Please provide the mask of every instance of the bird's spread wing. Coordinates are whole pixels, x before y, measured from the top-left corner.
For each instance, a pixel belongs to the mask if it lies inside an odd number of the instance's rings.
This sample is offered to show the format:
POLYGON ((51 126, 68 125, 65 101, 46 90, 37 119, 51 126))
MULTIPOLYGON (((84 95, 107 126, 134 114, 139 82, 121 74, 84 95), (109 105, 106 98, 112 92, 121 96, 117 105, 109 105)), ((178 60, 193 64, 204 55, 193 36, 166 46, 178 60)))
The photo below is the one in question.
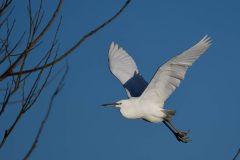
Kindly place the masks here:
POLYGON ((180 84, 181 80, 183 80, 187 70, 203 53, 207 50, 211 43, 210 38, 206 35, 203 39, 191 48, 187 50, 175 57, 174 57, 167 62, 158 69, 151 81, 144 92, 143 92, 141 96, 141 100, 149 100, 154 101, 154 102, 159 104, 163 104, 165 101, 171 94, 180 84))
POLYGON ((126 51, 119 47, 118 46, 118 45, 112 42, 110 46, 108 58, 109 62, 109 67, 111 71, 120 81, 126 90, 128 95, 128 97, 136 97, 140 96, 147 86, 147 83, 139 73, 138 69, 134 61, 131 56, 128 55, 126 51))

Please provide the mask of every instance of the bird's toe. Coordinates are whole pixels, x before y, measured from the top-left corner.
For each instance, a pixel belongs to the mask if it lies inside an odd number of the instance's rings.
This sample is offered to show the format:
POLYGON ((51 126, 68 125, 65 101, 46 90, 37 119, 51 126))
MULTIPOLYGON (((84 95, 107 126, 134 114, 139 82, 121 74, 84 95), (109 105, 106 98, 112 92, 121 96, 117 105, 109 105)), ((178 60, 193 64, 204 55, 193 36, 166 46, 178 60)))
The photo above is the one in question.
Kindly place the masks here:
POLYGON ((189 129, 187 132, 185 132, 181 131, 177 132, 177 135, 180 137, 186 137, 190 131, 189 129))
POLYGON ((179 142, 187 143, 191 141, 188 137, 180 137, 178 136, 176 137, 179 142))

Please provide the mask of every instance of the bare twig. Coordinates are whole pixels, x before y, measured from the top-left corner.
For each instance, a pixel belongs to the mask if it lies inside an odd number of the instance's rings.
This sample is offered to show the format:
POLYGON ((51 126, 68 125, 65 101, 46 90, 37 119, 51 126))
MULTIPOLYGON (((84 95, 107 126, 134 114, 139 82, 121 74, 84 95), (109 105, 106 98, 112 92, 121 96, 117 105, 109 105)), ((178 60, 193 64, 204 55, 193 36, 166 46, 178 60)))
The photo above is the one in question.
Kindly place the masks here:
POLYGON ((237 160, 236 159, 240 153, 240 148, 239 148, 233 159, 233 160, 237 160))
POLYGON ((13 0, 5 0, 0 7, 0 18, 8 8, 10 4, 11 4, 13 0))
MULTIPOLYGON (((116 14, 96 28, 87 33, 67 50, 61 54, 59 54, 59 47, 60 45, 57 36, 61 22, 61 17, 58 19, 61 6, 62 6, 63 0, 58 0, 56 7, 49 19, 44 20, 44 0, 40 0, 37 8, 33 7, 32 3, 36 1, 28 0, 27 9, 28 26, 27 30, 22 31, 18 30, 17 18, 14 13, 13 0, 3 0, 0 3, 0 27, 1 31, 0 38, 0 63, 1 67, 0 72, 0 118, 4 118, 3 114, 4 114, 10 104, 15 104, 17 113, 3 133, 0 142, 0 149, 2 149, 4 145, 18 124, 18 123, 24 116, 34 105, 39 98, 43 91, 56 75, 55 66, 57 64, 64 59, 79 47, 84 41, 92 36, 109 24, 120 15, 132 0, 126 0, 126 2, 116 14), (50 32, 50 27, 56 27, 52 29, 56 32, 52 34, 52 41, 44 41, 47 33, 50 32), (53 25, 56 20, 59 20, 57 26, 53 25)), ((25 159, 29 157, 36 145, 49 115, 55 98, 61 89, 64 78, 63 77, 50 100, 48 111, 41 124, 35 139, 31 147, 25 157, 25 159)))
MULTIPOLYGON (((65 66, 62 67, 57 71, 52 76, 48 81, 45 86, 45 88, 51 84, 52 84, 52 83, 60 74, 61 73, 63 72, 65 68, 63 67, 65 66)), ((26 101, 28 99, 26 98, 27 99, 21 98, 23 99, 13 100, 15 101, 10 101, 6 104, 11 105, 15 105, 26 101)), ((4 88, 4 89, 1 90, 3 91, 8 91, 8 88, 4 88)), ((4 102, 0 102, 0 105, 4 105, 5 100, 4 102)), ((39 89, 35 94, 39 93, 40 91, 39 89)), ((24 95, 24 91, 23 93, 23 97, 25 97, 24 95)))
POLYGON ((23 160, 27 160, 30 156, 36 147, 42 132, 45 125, 51 112, 53 105, 54 101, 56 97, 62 89, 64 85, 64 81, 66 76, 68 72, 68 66, 67 66, 65 71, 54 92, 52 96, 51 97, 47 112, 46 113, 43 120, 42 121, 37 133, 36 137, 35 137, 34 141, 31 146, 27 153, 24 157, 23 160))
MULTIPOLYGON (((24 57, 30 53, 29 50, 44 36, 52 24, 53 22, 56 18, 60 10, 63 0, 60 0, 57 7, 52 16, 45 27, 44 28, 38 36, 30 42, 29 42, 27 47, 19 57, 14 61, 12 65, 8 67, 8 68, 0 77, 0 81, 4 79, 11 73, 12 73, 13 70, 19 63, 24 57)), ((36 21, 35 26, 39 26, 38 21, 36 21)), ((41 12, 39 11, 36 13, 40 14, 41 12)), ((38 30, 35 30, 35 34, 37 31, 38 30)), ((40 9, 38 10, 41 10, 41 6, 40 9)), ((51 66, 50 64, 49 68, 51 66)), ((33 35, 34 37, 34 32, 33 35)), ((21 70, 20 73, 22 72, 21 70)))
MULTIPOLYGON (((40 30, 40 34, 37 36, 35 36, 39 29, 40 24, 42 21, 43 14, 42 7, 42 0, 41 1, 40 5, 35 13, 35 16, 33 16, 31 5, 31 0, 29 0, 29 6, 28 10, 30 19, 30 26, 29 34, 33 37, 27 40, 27 44, 23 51, 19 53, 17 58, 12 57, 13 54, 17 55, 15 50, 19 50, 21 47, 19 44, 24 41, 24 32, 18 41, 15 44, 10 40, 11 34, 14 28, 15 20, 13 22, 10 26, 8 20, 5 20, 4 23, 5 28, 2 30, 3 34, 5 29, 6 37, 2 38, 0 36, 0 49, 2 54, 1 61, 1 65, 8 67, 3 75, 7 72, 11 73, 14 68, 19 70, 20 73, 25 67, 27 62, 29 66, 29 55, 33 53, 34 49, 38 46, 39 42, 44 36, 56 17, 59 12, 60 7, 62 3, 62 0, 59 0, 58 6, 53 15, 42 30, 40 30), (14 45, 9 45, 12 43, 14 45)), ((35 73, 29 73, 26 75, 20 74, 16 76, 12 76, 10 80, 6 82, 8 85, 5 91, 1 97, 4 97, 1 104, 0 113, 0 119, 6 108, 10 104, 11 100, 14 96, 21 97, 21 101, 16 109, 20 110, 16 116, 12 124, 5 130, 5 133, 1 139, 0 144, 0 148, 1 150, 9 136, 12 132, 19 121, 23 116, 35 103, 48 83, 48 81, 52 74, 52 70, 54 65, 52 65, 48 70, 48 71, 45 75, 45 69, 40 70, 35 73)), ((61 22, 60 20, 53 38, 52 42, 47 43, 51 44, 45 55, 38 55, 40 62, 34 62, 35 66, 44 65, 51 61, 56 59, 58 51, 57 36, 61 22)), ((3 76, 1 78, 5 79, 5 77, 3 76)), ((6 0, 6 2, 10 0, 6 0)))
MULTIPOLYGON (((85 35, 72 47, 55 60, 47 64, 40 67, 35 68, 27 70, 24 70, 20 72, 16 72, 10 73, 10 72, 6 75, 4 76, 14 76, 14 75, 30 73, 35 72, 44 68, 50 67, 52 65, 57 63, 66 57, 70 54, 82 44, 85 40, 89 38, 100 30, 107 26, 109 24, 120 15, 129 4, 131 1, 132 0, 127 0, 126 2, 118 12, 112 17, 101 25, 95 29, 91 31, 85 35)), ((1 76, 0 79, 1 81, 1 76)))

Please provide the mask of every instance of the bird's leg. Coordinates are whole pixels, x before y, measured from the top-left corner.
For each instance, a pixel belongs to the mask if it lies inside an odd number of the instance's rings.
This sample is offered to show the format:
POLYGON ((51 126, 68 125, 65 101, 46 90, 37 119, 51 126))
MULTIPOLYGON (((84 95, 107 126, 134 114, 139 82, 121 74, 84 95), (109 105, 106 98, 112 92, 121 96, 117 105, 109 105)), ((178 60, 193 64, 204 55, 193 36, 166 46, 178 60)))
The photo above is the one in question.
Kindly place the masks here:
POLYGON ((184 143, 189 143, 187 142, 192 141, 187 137, 186 137, 189 131, 188 132, 184 132, 180 131, 173 125, 171 121, 167 120, 164 120, 163 122, 170 130, 176 137, 178 141, 180 141, 184 143))
POLYGON ((169 119, 168 121, 169 125, 173 128, 174 128, 174 129, 177 133, 179 136, 183 137, 187 136, 187 134, 191 131, 189 130, 186 132, 181 131, 175 127, 175 126, 169 119))
POLYGON ((177 134, 176 130, 171 127, 167 122, 167 121, 164 120, 163 123, 168 127, 171 132, 175 135, 177 134))

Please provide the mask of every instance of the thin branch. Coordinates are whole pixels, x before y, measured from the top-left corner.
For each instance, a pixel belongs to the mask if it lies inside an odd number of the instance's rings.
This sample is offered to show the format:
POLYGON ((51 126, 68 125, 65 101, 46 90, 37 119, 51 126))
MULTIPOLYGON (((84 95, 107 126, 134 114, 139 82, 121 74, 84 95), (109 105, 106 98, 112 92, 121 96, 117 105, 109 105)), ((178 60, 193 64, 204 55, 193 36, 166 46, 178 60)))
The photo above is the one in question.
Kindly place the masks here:
MULTIPOLYGON (((47 72, 47 76, 44 81, 42 85, 38 91, 39 92, 35 92, 37 91, 38 81, 34 87, 33 85, 33 92, 27 97, 29 97, 29 101, 27 102, 30 102, 25 104, 28 104, 24 107, 24 111, 25 113, 28 109, 32 108, 31 107, 36 101, 41 94, 41 93, 46 86, 47 83, 49 78, 50 78, 54 65, 53 64, 50 68, 48 74, 47 72)), ((49 59, 52 53, 50 51, 49 55, 49 59)), ((40 74, 39 81, 41 77, 42 77, 40 74)), ((47 63, 48 59, 48 57, 46 60, 47 63)), ((57 55, 56 53, 55 58, 57 55)), ((45 70, 40 70, 43 71, 45 70)))
MULTIPOLYGON (((19 57, 14 61, 12 65, 8 67, 8 68, 0 77, 0 81, 4 79, 11 73, 12 73, 13 70, 25 56, 26 55, 28 55, 30 53, 29 50, 43 37, 48 30, 52 24, 53 22, 56 18, 60 10, 63 0, 60 0, 57 7, 52 16, 44 28, 41 32, 34 40, 29 43, 27 47, 19 57)), ((49 68, 51 66, 50 64, 49 68)), ((21 70, 20 73, 22 72, 21 70)))
POLYGON ((4 13, 5 11, 9 6, 12 2, 14 0, 5 0, 5 3, 4 1, 0 8, 0 18, 4 13))
MULTIPOLYGON (((65 68, 64 66, 62 67, 57 71, 55 72, 57 73, 53 73, 52 78, 49 79, 45 86, 45 88, 54 82, 54 81, 60 74, 62 72, 66 69, 65 68)), ((27 99, 28 98, 23 98, 21 99, 12 101, 8 101, 7 104, 10 105, 15 105, 26 101, 27 99)), ((40 90, 40 89, 34 93, 34 96, 41 91, 40 90)), ((8 88, 4 88, 4 89, 1 90, 4 91, 6 91, 4 92, 8 91, 8 88)), ((0 105, 4 105, 4 102, 0 102, 0 105)), ((25 81, 23 79, 23 85, 25 85, 25 81)), ((25 97, 24 94, 24 90, 22 94, 24 95, 21 97, 25 97)), ((5 96, 7 95, 6 93, 5 96)))
MULTIPOLYGON (((41 42, 51 26, 58 16, 63 0, 58 0, 57 6, 51 16, 43 26, 43 20, 44 10, 42 4, 43 0, 41 2, 35 13, 32 12, 31 0, 28 1, 28 10, 29 26, 28 31, 23 33, 20 39, 15 39, 15 42, 12 38, 15 34, 14 30, 18 30, 14 26, 16 21, 11 22, 9 18, 12 18, 12 10, 5 11, 13 0, 4 0, 0 5, 0 11, 3 16, 0 22, 3 28, 1 30, 3 33, 0 38, 0 62, 4 67, 0 74, 0 81, 10 76, 6 83, 7 85, 4 92, 1 92, 3 101, 1 104, 0 113, 0 119, 8 105, 19 97, 21 97, 21 102, 19 103, 18 114, 14 117, 13 121, 7 129, 6 127, 5 133, 0 140, 0 149, 2 149, 8 138, 14 130, 18 123, 25 114, 35 103, 49 82, 53 74, 52 70, 55 65, 56 64, 64 59, 81 45, 84 41, 92 36, 109 24, 120 15, 132 0, 126 0, 126 2, 116 14, 112 17, 86 34, 68 49, 61 54, 58 54, 59 44, 57 40, 57 35, 61 22, 61 18, 58 25, 52 42, 47 50, 40 53, 38 59, 33 61, 34 65, 32 65, 30 54, 32 55, 41 42), (30 70, 26 70, 29 64, 31 66, 30 70), (9 25, 8 22, 12 23, 9 25)), ((50 100, 47 113, 42 122, 32 146, 29 150, 24 159, 26 159, 30 156, 37 144, 42 131, 50 113, 55 98, 60 91, 63 85, 63 78, 58 85, 50 100)), ((48 40, 47 44, 49 44, 48 40)))
POLYGON ((13 6, 11 10, 9 12, 0 23, 0 30, 3 25, 8 19, 12 14, 15 7, 13 6))
POLYGON ((0 143, 0 150, 2 148, 6 141, 9 135, 12 131, 20 119, 24 113, 23 110, 20 110, 15 120, 11 126, 10 128, 6 129, 3 137, 0 143))
POLYGON ((63 83, 68 72, 68 65, 67 67, 64 74, 58 84, 57 87, 54 92, 52 96, 51 97, 47 112, 46 113, 43 120, 42 121, 37 133, 37 134, 30 148, 27 153, 24 157, 23 160, 27 160, 30 156, 36 147, 43 130, 44 127, 47 121, 52 109, 54 101, 56 97, 62 89, 64 85, 64 83, 63 83))
MULTIPOLYGON (((120 15, 129 4, 131 1, 132 0, 127 0, 126 2, 118 12, 112 17, 101 25, 95 29, 91 31, 85 35, 71 48, 64 53, 63 54, 63 55, 59 57, 55 60, 45 65, 35 68, 18 72, 9 73, 6 75, 4 76, 14 76, 14 75, 30 73, 40 70, 44 68, 50 67, 50 66, 59 62, 70 54, 80 46, 85 40, 89 38, 96 33, 105 27, 109 24, 120 15)), ((0 81, 2 80, 0 76, 0 81)))
POLYGON ((56 18, 60 10, 61 6, 63 2, 63 0, 60 0, 56 9, 53 14, 51 18, 48 22, 47 24, 42 31, 32 43, 33 45, 37 43, 44 34, 45 36, 45 34, 48 30, 56 18))
POLYGON ((7 56, 6 54, 2 59, 1 57, 0 64, 4 62, 9 56, 14 56, 12 54, 22 41, 24 37, 25 33, 25 31, 16 43, 9 52, 8 54, 7 52, 7 56))
POLYGON ((239 148, 233 159, 233 160, 237 160, 235 159, 239 156, 237 155, 240 155, 240 148, 239 148))

